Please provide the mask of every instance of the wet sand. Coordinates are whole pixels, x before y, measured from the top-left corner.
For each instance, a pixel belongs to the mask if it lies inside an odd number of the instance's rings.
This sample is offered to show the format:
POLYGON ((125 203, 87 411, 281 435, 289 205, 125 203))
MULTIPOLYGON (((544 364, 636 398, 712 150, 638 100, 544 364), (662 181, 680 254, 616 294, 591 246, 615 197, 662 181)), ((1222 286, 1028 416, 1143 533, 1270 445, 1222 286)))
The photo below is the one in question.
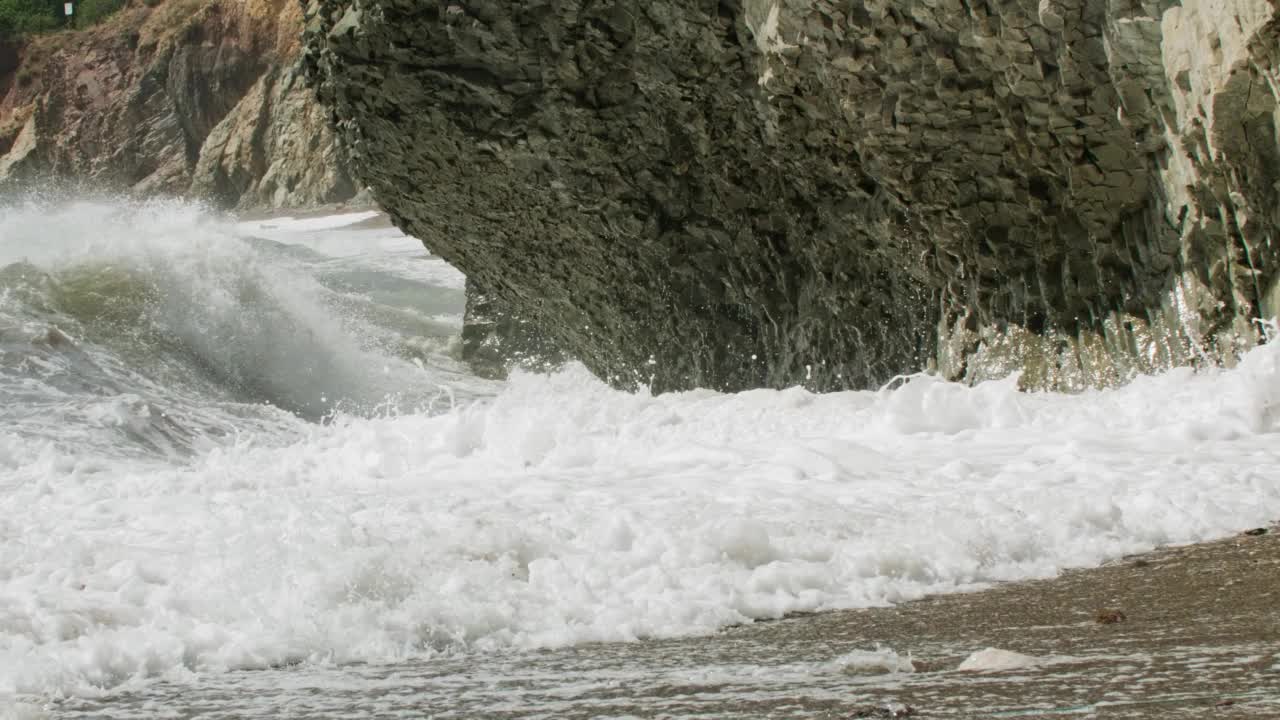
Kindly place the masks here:
POLYGON ((811 615, 738 627, 710 637, 586 646, 531 652, 467 654, 402 665, 283 669, 200 676, 183 683, 166 682, 105 700, 68 700, 48 708, 51 717, 292 718, 683 718, 1062 718, 1280 718, 1280 533, 1274 528, 1262 536, 1243 535, 1216 542, 1160 550, 1095 569, 1070 571, 1055 579, 1003 585, 980 592, 931 598, 892 607, 811 615), (967 672, 956 669, 970 654, 990 646, 1034 657, 1034 665, 1006 671, 967 672), (852 672, 842 657, 879 646, 911 656, 915 672, 868 669, 852 672))
POLYGON ((1064 715, 1113 718, 1280 717, 1280 536, 1273 527, 1265 536, 1244 535, 1217 542, 1161 550, 1096 569, 1069 572, 1053 580, 1009 584, 978 593, 931 598, 891 608, 829 614, 749 629, 761 644, 803 642, 838 644, 872 641, 913 653, 919 671, 876 689, 873 682, 857 689, 869 699, 869 709, 892 702, 911 706, 918 717, 1058 717, 1064 715), (1006 672, 967 673, 954 670, 969 653, 991 646, 1039 657, 1038 667, 1006 672))

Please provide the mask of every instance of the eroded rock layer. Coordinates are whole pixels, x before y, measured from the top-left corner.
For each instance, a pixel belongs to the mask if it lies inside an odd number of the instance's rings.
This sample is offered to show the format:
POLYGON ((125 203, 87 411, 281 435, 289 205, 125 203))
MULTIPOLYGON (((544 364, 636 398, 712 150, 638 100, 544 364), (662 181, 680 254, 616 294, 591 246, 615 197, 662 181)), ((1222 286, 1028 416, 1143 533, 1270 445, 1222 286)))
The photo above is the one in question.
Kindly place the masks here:
POLYGON ((1280 173, 1276 128, 1280 85, 1280 11, 1267 0, 954 0, 310 0, 305 65, 365 181, 400 226, 465 271, 503 311, 541 329, 554 343, 617 384, 650 383, 658 390, 699 386, 729 389, 802 383, 821 389, 868 386, 925 366, 969 380, 1021 368, 1029 385, 1057 386, 1104 382, 1176 362, 1228 360, 1259 337, 1253 320, 1274 309, 1280 173))
POLYGON ((128 191, 138 195, 191 195, 232 207, 302 206, 345 200, 356 193, 324 115, 297 71, 302 12, 293 0, 156 0, 132 3, 102 25, 83 31, 43 35, 7 53, 0 47, 0 189, 21 191, 47 181, 80 183, 95 191, 128 191))

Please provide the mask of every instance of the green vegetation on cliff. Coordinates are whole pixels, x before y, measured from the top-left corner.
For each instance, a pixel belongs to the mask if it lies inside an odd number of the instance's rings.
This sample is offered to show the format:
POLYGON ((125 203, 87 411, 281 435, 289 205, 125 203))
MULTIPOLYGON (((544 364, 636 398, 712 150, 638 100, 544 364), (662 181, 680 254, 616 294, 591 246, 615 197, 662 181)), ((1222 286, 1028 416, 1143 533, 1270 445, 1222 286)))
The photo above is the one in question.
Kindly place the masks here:
POLYGON ((126 0, 81 0, 76 5, 76 27, 89 27, 104 19, 124 6, 126 0))
POLYGON ((76 0, 73 21, 70 25, 64 16, 64 0, 0 0, 0 36, 13 36, 44 32, 69 27, 89 27, 123 7, 125 0, 76 0))
POLYGON ((44 0, 0 0, 0 35, 7 36, 47 31, 58 28, 62 23, 60 16, 61 5, 44 0))

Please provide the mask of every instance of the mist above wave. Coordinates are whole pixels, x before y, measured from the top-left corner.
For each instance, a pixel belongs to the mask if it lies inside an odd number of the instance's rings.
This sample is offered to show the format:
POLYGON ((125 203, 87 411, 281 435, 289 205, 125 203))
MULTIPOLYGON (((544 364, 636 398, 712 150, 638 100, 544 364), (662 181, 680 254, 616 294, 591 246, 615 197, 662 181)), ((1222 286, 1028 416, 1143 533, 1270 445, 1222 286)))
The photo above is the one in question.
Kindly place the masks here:
POLYGON ((132 435, 154 450, 190 444, 192 436, 233 429, 246 410, 225 405, 270 406, 314 421, 338 411, 361 413, 421 407, 443 397, 442 383, 462 384, 462 369, 446 354, 457 327, 436 317, 462 304, 460 291, 426 285, 413 278, 420 265, 432 265, 419 245, 416 254, 379 255, 373 268, 360 263, 361 236, 323 235, 329 246, 345 242, 353 248, 339 259, 308 248, 246 235, 246 226, 216 217, 198 206, 173 201, 116 205, 88 202, 56 207, 30 203, 7 209, 0 218, 0 385, 6 408, 0 414, 29 434, 51 428, 41 418, 62 413, 61 426, 92 425, 96 419, 123 430, 152 426, 132 435), (208 411, 215 402, 229 419, 208 411), (159 425, 172 426, 167 441, 159 425))

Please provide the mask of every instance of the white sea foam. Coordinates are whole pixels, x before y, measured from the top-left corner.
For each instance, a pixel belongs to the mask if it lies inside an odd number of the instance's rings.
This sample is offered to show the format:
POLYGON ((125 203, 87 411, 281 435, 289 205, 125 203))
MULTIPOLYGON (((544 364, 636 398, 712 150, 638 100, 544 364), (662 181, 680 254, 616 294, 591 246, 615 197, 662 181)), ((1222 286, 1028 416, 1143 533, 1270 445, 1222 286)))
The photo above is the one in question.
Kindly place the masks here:
POLYGON ((891 648, 879 647, 874 650, 856 650, 836 658, 830 665, 835 669, 846 674, 857 675, 876 675, 888 673, 913 673, 917 670, 910 656, 901 655, 891 648))
MULTIPOLYGON (((1255 349, 1230 371, 1175 371, 1110 391, 1069 396, 1019 393, 1013 379, 968 387, 919 376, 891 391, 815 395, 802 390, 652 395, 614 392, 574 365, 552 376, 518 374, 496 396, 445 412, 340 418, 323 426, 288 418, 288 432, 217 410, 230 433, 188 457, 113 457, 41 434, 44 426, 0 427, 0 695, 109 692, 149 678, 294 663, 388 662, 457 650, 488 651, 691 634, 791 612, 878 605, 1005 580, 1041 577, 1164 544, 1213 538, 1280 517, 1280 344, 1255 349)), ((131 218, 151 240, 169 233, 188 242, 189 256, 163 245, 166 266, 187 257, 193 303, 230 276, 287 282, 275 294, 294 321, 319 327, 308 347, 354 358, 373 375, 384 360, 374 350, 339 335, 323 316, 322 294, 303 277, 272 275, 225 233, 200 213, 173 208, 131 218)), ((0 222, 0 232, 26 232, 41 266, 54 266, 68 253, 39 240, 85 231, 86 218, 119 228, 119 216, 95 206, 48 218, 43 235, 30 223, 0 222)), ((148 407, 125 396, 104 396, 93 421, 128 428, 151 417, 148 407)), ((234 323, 237 308, 230 300, 206 319, 234 323)), ((127 259, 117 235, 99 255, 127 259)))
POLYGON ((345 228, 378 218, 382 214, 375 210, 365 210, 352 212, 299 218, 285 215, 272 218, 240 222, 238 226, 248 233, 268 236, 268 234, 297 235, 313 234, 319 231, 331 230, 345 228))
POLYGON ((1035 667, 1043 661, 1041 659, 1011 651, 995 648, 987 648, 970 654, 956 669, 965 672, 997 672, 1026 669, 1035 667))
POLYGON ((465 284, 465 276, 443 261, 430 255, 419 240, 406 235, 393 227, 360 227, 363 222, 380 217, 380 212, 349 213, 333 216, 297 219, 289 217, 239 222, 234 227, 238 234, 263 238, 290 245, 300 246, 327 256, 357 262, 371 268, 411 278, 442 288, 461 290, 465 284))
POLYGON ((613 392, 575 366, 553 376, 518 375, 499 397, 442 415, 340 420, 285 448, 267 448, 248 443, 212 450, 187 467, 121 463, 86 467, 82 459, 47 453, 13 456, 0 499, 0 690, 34 692, 81 691, 163 673, 260 667, 289 662, 391 661, 457 647, 491 650, 687 634, 791 612, 883 604, 994 581, 1044 576, 1169 542, 1201 541, 1280 516, 1280 443, 1276 443, 1280 346, 1255 349, 1235 370, 1147 377, 1120 390, 1065 396, 1018 393, 1012 380, 968 388, 920 376, 896 391, 814 395, 801 390, 647 396, 613 392))

